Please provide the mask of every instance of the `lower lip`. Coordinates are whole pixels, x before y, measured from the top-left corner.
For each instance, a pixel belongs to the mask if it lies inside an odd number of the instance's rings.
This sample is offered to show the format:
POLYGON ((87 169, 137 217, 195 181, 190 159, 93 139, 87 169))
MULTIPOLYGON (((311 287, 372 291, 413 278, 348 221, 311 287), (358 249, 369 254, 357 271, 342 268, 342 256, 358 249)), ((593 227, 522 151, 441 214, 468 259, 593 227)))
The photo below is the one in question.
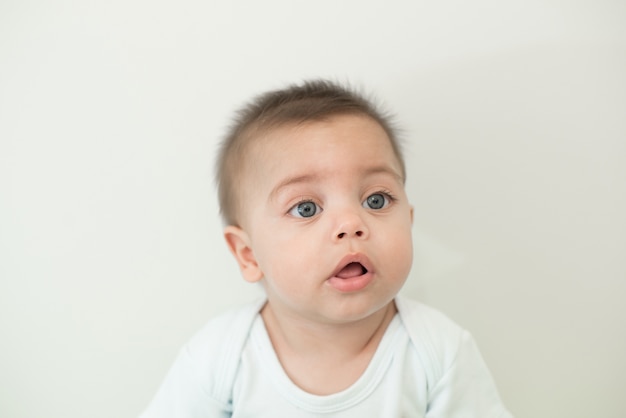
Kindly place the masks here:
POLYGON ((332 277, 327 281, 330 286, 337 290, 341 292, 354 292, 359 291, 365 288, 372 280, 373 276, 371 272, 369 272, 362 275, 349 278, 332 277))

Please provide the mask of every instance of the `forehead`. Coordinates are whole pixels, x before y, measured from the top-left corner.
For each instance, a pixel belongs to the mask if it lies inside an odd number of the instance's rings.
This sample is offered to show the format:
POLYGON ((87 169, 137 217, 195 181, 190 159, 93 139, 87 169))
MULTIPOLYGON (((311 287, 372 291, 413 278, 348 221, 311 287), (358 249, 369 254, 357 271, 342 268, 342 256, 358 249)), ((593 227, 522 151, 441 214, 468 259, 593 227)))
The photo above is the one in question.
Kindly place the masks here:
POLYGON ((365 146, 381 148, 394 154, 394 159, 399 160, 391 140, 382 126, 372 118, 364 115, 338 115, 319 120, 315 120, 298 123, 286 123, 260 132, 255 138, 251 139, 246 153, 254 159, 261 155, 268 157, 272 154, 296 154, 307 151, 311 148, 328 147, 326 148, 339 147, 346 144, 360 148, 365 146))
POLYGON ((357 175, 360 170, 379 170, 384 167, 403 180, 402 165, 386 132, 378 123, 369 117, 350 115, 342 115, 320 121, 311 121, 299 124, 284 125, 266 132, 253 140, 247 152, 246 177, 253 179, 255 184, 271 181, 281 181, 280 177, 286 176, 323 174, 334 175, 339 174, 344 170, 353 170, 357 175))

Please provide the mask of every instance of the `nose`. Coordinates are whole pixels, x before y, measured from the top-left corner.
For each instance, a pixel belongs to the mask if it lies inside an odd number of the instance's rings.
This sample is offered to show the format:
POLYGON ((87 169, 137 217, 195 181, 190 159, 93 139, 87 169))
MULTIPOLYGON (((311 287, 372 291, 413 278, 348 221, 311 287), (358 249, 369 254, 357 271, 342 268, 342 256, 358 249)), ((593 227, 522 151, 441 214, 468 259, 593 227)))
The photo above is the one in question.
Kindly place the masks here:
POLYGON ((349 211, 345 210, 337 218, 337 222, 332 235, 334 241, 339 241, 351 238, 358 238, 362 239, 367 238, 369 234, 369 230, 362 217, 356 211, 349 211))

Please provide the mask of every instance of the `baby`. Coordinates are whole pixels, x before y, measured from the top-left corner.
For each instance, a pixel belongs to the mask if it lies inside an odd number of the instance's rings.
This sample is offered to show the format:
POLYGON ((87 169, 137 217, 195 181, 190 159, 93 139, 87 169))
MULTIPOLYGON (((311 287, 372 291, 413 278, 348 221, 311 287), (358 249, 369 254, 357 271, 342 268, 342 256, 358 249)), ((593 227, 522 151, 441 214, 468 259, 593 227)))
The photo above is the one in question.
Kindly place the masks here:
POLYGON ((263 285, 266 296, 261 300, 230 311, 210 321, 182 350, 143 418, 286 417, 477 417, 511 417, 501 402, 488 371, 470 335, 437 311, 397 295, 412 268, 412 209, 404 188, 406 171, 398 139, 390 121, 373 103, 350 89, 331 82, 316 80, 263 94, 241 110, 221 147, 216 172, 225 239, 246 281, 263 285))

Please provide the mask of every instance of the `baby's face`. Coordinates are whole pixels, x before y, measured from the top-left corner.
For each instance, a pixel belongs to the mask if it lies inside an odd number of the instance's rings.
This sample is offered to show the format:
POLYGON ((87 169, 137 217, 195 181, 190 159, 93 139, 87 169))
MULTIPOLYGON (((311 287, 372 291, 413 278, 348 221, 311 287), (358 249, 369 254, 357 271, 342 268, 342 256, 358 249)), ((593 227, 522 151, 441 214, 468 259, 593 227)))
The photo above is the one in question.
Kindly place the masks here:
POLYGON ((254 143, 249 151, 253 157, 244 179, 242 193, 242 233, 250 250, 245 254, 254 265, 244 276, 250 281, 260 280, 264 284, 269 302, 275 312, 328 323, 344 323, 361 319, 388 305, 403 285, 412 264, 412 209, 407 200, 400 166, 385 132, 374 120, 361 116, 337 116, 327 121, 312 122, 297 126, 285 126, 272 130, 254 143))

